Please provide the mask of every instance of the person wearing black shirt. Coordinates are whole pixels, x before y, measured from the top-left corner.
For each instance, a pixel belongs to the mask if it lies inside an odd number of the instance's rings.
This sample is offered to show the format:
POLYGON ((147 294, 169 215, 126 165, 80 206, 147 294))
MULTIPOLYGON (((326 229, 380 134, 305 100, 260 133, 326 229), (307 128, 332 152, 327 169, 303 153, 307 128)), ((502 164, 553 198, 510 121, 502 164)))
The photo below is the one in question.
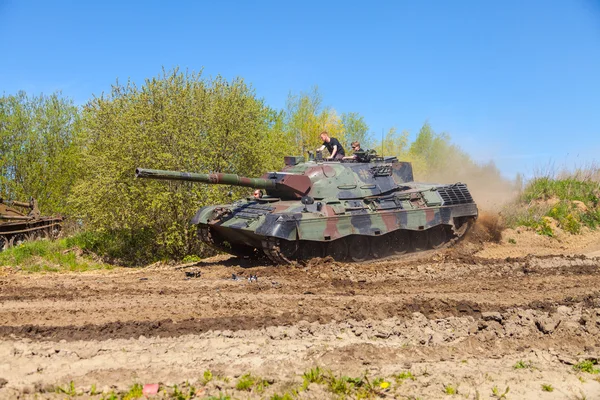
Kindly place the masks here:
POLYGON ((330 154, 329 160, 341 160, 345 156, 345 152, 342 146, 339 141, 335 138, 329 137, 328 132, 324 131, 319 135, 323 141, 323 145, 318 149, 321 151, 326 148, 330 154))

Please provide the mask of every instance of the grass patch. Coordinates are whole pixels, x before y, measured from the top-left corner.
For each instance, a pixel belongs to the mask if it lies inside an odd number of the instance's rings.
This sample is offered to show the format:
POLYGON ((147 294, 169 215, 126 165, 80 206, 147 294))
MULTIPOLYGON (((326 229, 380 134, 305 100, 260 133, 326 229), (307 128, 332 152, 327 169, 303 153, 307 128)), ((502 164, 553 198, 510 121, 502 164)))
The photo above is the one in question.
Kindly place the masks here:
POLYGON ((102 269, 110 269, 112 266, 99 262, 84 254, 84 251, 76 245, 77 237, 72 238, 66 238, 54 241, 42 240, 27 242, 0 252, 0 266, 6 266, 19 267, 22 271, 29 272, 48 272, 71 271, 84 271, 102 269))
POLYGON ((531 361, 518 360, 513 367, 513 369, 518 369, 516 370, 523 369, 536 369, 531 361))
POLYGON ((458 393, 458 388, 456 385, 456 387, 452 385, 448 384, 449 385, 444 384, 444 387, 443 392, 447 395, 454 395, 458 393))
POLYGON ((378 377, 371 381, 366 373, 359 377, 337 376, 330 370, 323 370, 319 367, 315 367, 303 374, 303 384, 300 390, 307 390, 310 384, 313 383, 325 386, 328 391, 340 398, 347 398, 364 399, 380 397, 384 396, 385 392, 391 389, 390 382, 378 377))
POLYGON ((496 386, 495 385, 492 389, 492 396, 498 399, 506 399, 508 394, 510 390, 510 387, 507 386, 505 390, 501 393, 499 388, 496 386))
POLYGON ((584 360, 574 365, 573 367, 576 371, 585 372, 592 374, 598 374, 600 373, 600 369, 595 367, 597 365, 597 361, 595 360, 584 360))
POLYGON ((56 394, 65 394, 72 397, 79 395, 76 391, 75 386, 73 381, 70 381, 69 385, 65 386, 66 387, 57 386, 55 390, 56 394))
POLYGON ((254 376, 248 373, 241 376, 238 381, 236 385, 236 389, 242 391, 250 391, 254 390, 259 393, 263 392, 270 384, 269 382, 261 378, 254 376))
POLYGON ((122 398, 124 400, 130 400, 142 398, 143 394, 143 387, 141 384, 135 383, 129 390, 129 391, 124 394, 122 398))
POLYGON ((542 391, 549 392, 553 392, 554 390, 553 386, 550 384, 543 384, 541 385, 542 391))
POLYGON ((525 226, 536 230, 539 234, 551 237, 555 236, 553 225, 571 234, 580 234, 583 227, 596 230, 600 225, 600 183, 596 179, 598 171, 594 169, 584 173, 580 172, 571 176, 557 178, 549 176, 535 178, 527 184, 516 204, 508 206, 503 213, 507 226, 525 226))

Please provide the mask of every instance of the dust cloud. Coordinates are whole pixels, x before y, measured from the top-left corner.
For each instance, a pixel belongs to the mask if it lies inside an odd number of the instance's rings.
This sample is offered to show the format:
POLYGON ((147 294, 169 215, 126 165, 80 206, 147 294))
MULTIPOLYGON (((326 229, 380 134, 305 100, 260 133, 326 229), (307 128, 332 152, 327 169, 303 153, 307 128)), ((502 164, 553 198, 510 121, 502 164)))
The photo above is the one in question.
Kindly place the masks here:
POLYGON ((460 162, 447 166, 443 170, 430 173, 424 178, 428 181, 438 183, 450 183, 461 182, 467 185, 480 211, 494 212, 496 213, 509 203, 517 198, 518 192, 515 182, 502 177, 501 173, 492 162, 485 164, 477 164, 467 160, 464 162, 460 162))

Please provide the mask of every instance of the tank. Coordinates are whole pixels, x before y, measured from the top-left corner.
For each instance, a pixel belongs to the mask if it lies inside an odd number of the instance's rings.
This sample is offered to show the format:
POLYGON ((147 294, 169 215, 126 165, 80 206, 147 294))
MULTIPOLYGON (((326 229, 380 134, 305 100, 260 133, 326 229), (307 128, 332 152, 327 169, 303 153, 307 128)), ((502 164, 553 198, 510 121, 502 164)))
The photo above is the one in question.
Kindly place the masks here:
POLYGON ((31 198, 29 202, 23 202, 4 199, 0 198, 0 251, 26 241, 34 240, 45 237, 54 238, 59 234, 62 228, 62 217, 58 216, 50 217, 41 216, 36 200, 31 198))
POLYGON ((340 261, 361 261, 444 247, 453 243, 465 234, 478 216, 478 209, 466 185, 462 183, 444 184, 414 183, 412 165, 392 157, 379 157, 372 151, 357 154, 353 160, 324 161, 319 153, 315 158, 311 153, 308 160, 301 156, 285 157, 285 166, 281 171, 265 173, 261 178, 247 178, 232 174, 219 173, 205 174, 136 168, 136 178, 176 180, 239 186, 264 190, 264 195, 259 198, 252 196, 240 199, 230 204, 206 206, 198 210, 190 223, 197 226, 200 239, 212 248, 238 256, 254 258, 266 257, 275 264, 286 264, 299 260, 328 256, 340 261))

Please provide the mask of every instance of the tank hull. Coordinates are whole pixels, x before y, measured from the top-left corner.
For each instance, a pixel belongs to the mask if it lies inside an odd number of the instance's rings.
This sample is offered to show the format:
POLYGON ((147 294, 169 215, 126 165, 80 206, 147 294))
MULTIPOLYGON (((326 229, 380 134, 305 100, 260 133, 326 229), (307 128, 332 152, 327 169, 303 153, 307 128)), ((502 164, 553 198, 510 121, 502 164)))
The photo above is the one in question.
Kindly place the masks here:
POLYGON ((472 201, 465 185, 461 185, 461 192, 468 195, 463 203, 445 205, 440 193, 445 189, 431 190, 436 186, 427 186, 425 191, 415 190, 384 198, 364 200, 318 202, 309 206, 296 201, 281 201, 243 200, 230 205, 210 206, 200 209, 192 221, 199 229, 201 240, 214 248, 239 256, 258 258, 265 257, 278 264, 304 259, 329 255, 340 261, 361 261, 371 258, 379 258, 390 255, 441 247, 461 237, 478 215, 477 205, 472 201))
POLYGON ((0 198, 0 251, 26 241, 35 240, 41 238, 56 238, 62 229, 62 217, 41 216, 37 207, 37 203, 33 198, 29 202, 7 201, 0 198), (29 213, 26 214, 15 207, 28 209, 29 213))

